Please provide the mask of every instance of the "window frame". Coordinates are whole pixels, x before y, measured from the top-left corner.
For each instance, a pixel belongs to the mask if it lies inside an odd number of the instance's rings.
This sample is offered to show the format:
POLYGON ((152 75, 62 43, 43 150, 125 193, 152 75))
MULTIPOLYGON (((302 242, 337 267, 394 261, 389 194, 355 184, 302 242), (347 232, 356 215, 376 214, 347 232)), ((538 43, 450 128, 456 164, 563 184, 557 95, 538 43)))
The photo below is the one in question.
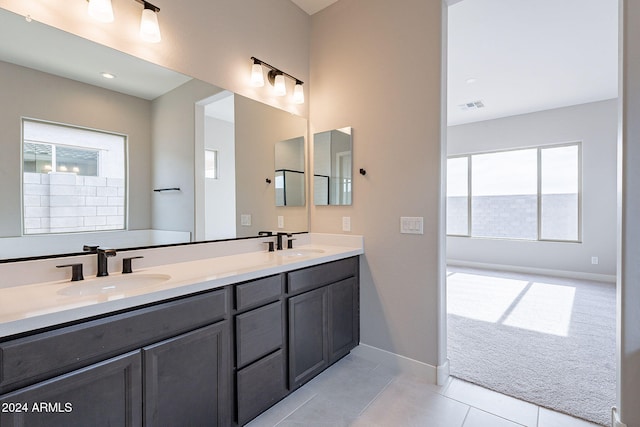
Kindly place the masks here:
MULTIPOLYGON (((25 237, 32 236, 62 236, 65 234, 88 233, 98 233, 121 232, 129 230, 129 135, 121 133, 76 125, 24 116, 23 115, 20 120, 20 204, 21 236, 25 237), (27 233, 25 226, 25 188, 24 175, 25 177, 24 162, 25 124, 27 122, 40 123, 68 128, 101 133, 116 136, 122 138, 123 142, 124 200, 123 228, 113 229, 101 229, 86 231, 86 230, 40 233, 27 233)), ((56 145, 75 147, 76 146, 65 144, 58 144, 46 142, 30 141, 35 143, 52 145, 54 150, 56 145)), ((98 162, 98 177, 100 173, 100 165, 98 162)))
MULTIPOLYGON (((496 150, 484 151, 447 156, 447 164, 449 159, 458 158, 467 158, 467 177, 468 181, 467 210, 467 234, 450 234, 446 233, 446 237, 459 237, 477 239, 504 240, 532 242, 580 243, 582 243, 583 232, 582 228, 583 214, 582 198, 583 194, 583 172, 582 149, 582 141, 566 142, 567 143, 549 144, 496 150), (472 176, 473 166, 473 156, 479 155, 527 150, 535 149, 537 152, 537 198, 537 239, 530 239, 510 237, 494 237, 472 236, 472 225, 473 221, 472 212, 473 184, 472 176), (577 153, 578 171, 577 184, 578 188, 577 195, 577 239, 574 240, 542 238, 542 150, 565 147, 576 146, 578 151, 577 153)), ((445 218, 449 217, 447 212, 445 218)))

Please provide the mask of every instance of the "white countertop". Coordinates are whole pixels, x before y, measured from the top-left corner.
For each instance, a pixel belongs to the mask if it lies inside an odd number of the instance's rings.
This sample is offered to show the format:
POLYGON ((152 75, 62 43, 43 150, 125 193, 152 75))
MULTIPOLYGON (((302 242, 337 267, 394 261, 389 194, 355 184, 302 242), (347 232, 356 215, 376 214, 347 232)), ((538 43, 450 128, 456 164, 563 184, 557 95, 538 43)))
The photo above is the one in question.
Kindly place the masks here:
POLYGON ((0 289, 0 338, 25 332, 159 301, 297 269, 362 254, 363 247, 337 246, 322 244, 308 244, 289 250, 270 252, 251 252, 137 269, 131 274, 112 273, 106 278, 86 277, 84 281, 72 282, 66 280, 9 287, 0 289), (77 294, 72 287, 108 284, 118 284, 120 278, 124 281, 158 279, 157 283, 142 287, 125 288, 88 295, 77 294))

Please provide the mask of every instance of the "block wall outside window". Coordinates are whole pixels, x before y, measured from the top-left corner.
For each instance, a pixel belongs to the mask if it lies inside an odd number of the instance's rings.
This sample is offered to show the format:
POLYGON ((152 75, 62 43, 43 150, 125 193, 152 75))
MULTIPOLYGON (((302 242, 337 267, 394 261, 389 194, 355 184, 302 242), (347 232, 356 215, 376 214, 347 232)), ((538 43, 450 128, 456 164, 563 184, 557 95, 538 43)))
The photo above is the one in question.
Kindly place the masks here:
POLYGON ((448 159, 447 178, 447 234, 461 236, 533 240, 580 241, 580 143, 559 146, 549 146, 492 153, 485 153, 453 157, 448 159))
POLYGON ((126 223, 125 146, 125 136, 55 124, 24 120, 25 141, 23 147, 24 156, 23 191, 24 234, 38 234, 118 230, 125 229, 126 223), (27 156, 33 153, 33 146, 53 146, 50 156, 42 161, 39 157, 37 169, 30 166, 35 163, 27 156), (76 170, 61 172, 57 165, 69 169, 76 170), (58 163, 56 159, 56 152, 60 154, 58 163))

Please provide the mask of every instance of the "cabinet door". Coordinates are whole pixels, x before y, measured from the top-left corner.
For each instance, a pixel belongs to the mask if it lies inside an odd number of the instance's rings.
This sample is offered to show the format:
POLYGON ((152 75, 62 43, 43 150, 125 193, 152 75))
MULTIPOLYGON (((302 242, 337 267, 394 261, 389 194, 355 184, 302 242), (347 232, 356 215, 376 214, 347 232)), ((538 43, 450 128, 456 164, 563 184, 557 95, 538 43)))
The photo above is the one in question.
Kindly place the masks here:
POLYGON ((289 317, 289 377, 291 390, 298 387, 324 369, 328 364, 327 325, 327 288, 321 288, 288 299, 289 317))
POLYGON ((0 396, 0 425, 4 427, 25 426, 43 427, 130 426, 140 426, 142 422, 142 394, 141 361, 140 352, 132 352, 16 391, 0 396))
POLYGON ((144 426, 225 426, 230 424, 230 392, 229 379, 230 365, 229 360, 230 346, 228 322, 225 321, 143 348, 144 372, 144 426))
POLYGON ((329 359, 331 364, 350 352, 359 343, 359 298, 356 278, 350 278, 333 284, 328 287, 328 319, 329 359))

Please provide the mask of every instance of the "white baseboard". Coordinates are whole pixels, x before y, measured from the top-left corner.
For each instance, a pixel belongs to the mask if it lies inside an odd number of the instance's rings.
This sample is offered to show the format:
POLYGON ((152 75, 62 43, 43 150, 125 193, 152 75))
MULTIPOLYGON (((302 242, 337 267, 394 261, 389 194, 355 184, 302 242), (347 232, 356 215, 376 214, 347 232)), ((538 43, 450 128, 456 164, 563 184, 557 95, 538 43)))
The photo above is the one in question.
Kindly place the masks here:
POLYGON ((627 427, 627 425, 621 422, 618 412, 616 406, 612 407, 612 427, 627 427))
POLYGON ((520 266, 484 263, 460 260, 448 259, 447 261, 447 265, 452 266, 507 271, 519 273, 544 275, 568 278, 599 281, 611 283, 616 283, 616 275, 610 275, 560 270, 548 269, 520 266))
POLYGON ((447 359, 444 364, 437 366, 436 371, 436 384, 441 386, 446 384, 450 374, 450 370, 449 359, 447 359))
POLYGON ((361 343, 350 353, 379 364, 393 371, 400 373, 417 376, 424 380, 434 384, 446 381, 449 374, 449 369, 448 360, 440 367, 435 366, 381 349, 361 343))

